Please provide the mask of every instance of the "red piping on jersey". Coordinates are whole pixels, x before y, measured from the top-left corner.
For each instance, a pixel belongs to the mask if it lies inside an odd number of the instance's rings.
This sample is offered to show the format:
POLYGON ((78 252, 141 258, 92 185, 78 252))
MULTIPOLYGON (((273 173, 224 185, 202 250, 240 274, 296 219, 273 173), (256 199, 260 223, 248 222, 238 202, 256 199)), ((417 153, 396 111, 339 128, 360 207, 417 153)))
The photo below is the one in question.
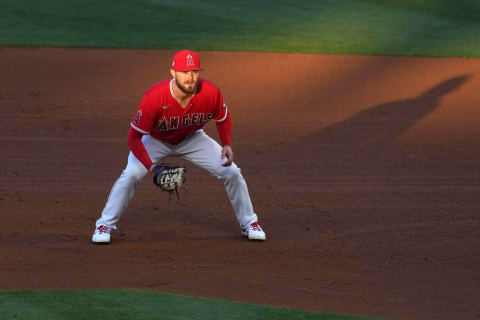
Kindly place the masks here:
POLYGON ((134 125, 132 124, 134 123, 130 123, 131 127, 132 127, 136 130, 145 135, 149 134, 150 133, 139 128, 134 125))
POLYGON ((221 122, 225 121, 227 119, 228 113, 228 108, 226 108, 225 113, 225 115, 222 119, 218 120, 213 120, 218 123, 221 122))

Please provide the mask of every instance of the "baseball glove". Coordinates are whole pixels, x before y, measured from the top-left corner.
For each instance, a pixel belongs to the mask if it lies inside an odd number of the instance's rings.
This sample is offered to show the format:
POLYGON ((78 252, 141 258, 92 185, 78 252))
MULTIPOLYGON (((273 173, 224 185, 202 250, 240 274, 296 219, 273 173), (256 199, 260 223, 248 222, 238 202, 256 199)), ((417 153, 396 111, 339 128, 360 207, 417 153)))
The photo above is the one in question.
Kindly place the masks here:
POLYGON ((170 194, 175 191, 178 198, 178 190, 183 187, 186 181, 185 175, 186 171, 186 167, 181 167, 169 166, 166 164, 160 164, 162 165, 157 165, 153 168, 154 174, 153 179, 153 183, 157 186, 162 190, 167 192, 170 194))

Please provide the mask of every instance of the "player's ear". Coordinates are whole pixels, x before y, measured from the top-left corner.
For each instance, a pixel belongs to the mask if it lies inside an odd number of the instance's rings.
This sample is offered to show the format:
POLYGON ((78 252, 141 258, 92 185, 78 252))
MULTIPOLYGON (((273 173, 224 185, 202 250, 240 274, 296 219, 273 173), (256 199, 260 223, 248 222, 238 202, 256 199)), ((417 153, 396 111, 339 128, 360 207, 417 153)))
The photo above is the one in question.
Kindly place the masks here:
POLYGON ((174 78, 175 80, 176 76, 175 70, 171 69, 170 68, 170 72, 173 79, 174 78))

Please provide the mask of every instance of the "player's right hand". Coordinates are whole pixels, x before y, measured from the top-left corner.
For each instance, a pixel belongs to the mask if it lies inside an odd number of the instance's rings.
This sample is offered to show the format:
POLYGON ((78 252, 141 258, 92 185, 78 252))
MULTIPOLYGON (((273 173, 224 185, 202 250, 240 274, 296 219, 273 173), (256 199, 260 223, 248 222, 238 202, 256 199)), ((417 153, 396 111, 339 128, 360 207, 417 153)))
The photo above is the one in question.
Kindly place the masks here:
POLYGON ((222 154, 221 159, 223 159, 227 158, 227 160, 222 166, 226 167, 231 165, 233 162, 234 157, 232 148, 228 145, 225 145, 222 150, 222 154))

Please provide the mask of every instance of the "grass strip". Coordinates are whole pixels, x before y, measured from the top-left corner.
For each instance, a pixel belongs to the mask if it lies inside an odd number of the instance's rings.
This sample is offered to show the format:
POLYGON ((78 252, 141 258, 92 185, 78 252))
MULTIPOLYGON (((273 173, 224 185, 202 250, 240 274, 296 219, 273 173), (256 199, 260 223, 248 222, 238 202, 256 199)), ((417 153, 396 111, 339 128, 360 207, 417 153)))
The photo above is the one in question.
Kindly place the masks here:
POLYGON ((372 319, 344 315, 310 312, 310 311, 270 307, 266 306, 177 295, 140 290, 124 289, 99 289, 95 290, 37 290, 15 291, 0 291, 0 307, 2 319, 47 319, 51 320, 62 319, 74 320, 87 319, 113 319, 117 320, 126 319, 163 319, 220 319, 243 319, 313 320, 363 320, 372 319))
POLYGON ((200 0, 52 0, 46 1, 24 0, 1 0, 0 5, 0 45, 97 47, 174 49, 187 48, 201 50, 287 52, 375 55, 480 57, 480 3, 476 0, 321 0, 287 0, 267 1, 245 0, 240 1, 200 0))

